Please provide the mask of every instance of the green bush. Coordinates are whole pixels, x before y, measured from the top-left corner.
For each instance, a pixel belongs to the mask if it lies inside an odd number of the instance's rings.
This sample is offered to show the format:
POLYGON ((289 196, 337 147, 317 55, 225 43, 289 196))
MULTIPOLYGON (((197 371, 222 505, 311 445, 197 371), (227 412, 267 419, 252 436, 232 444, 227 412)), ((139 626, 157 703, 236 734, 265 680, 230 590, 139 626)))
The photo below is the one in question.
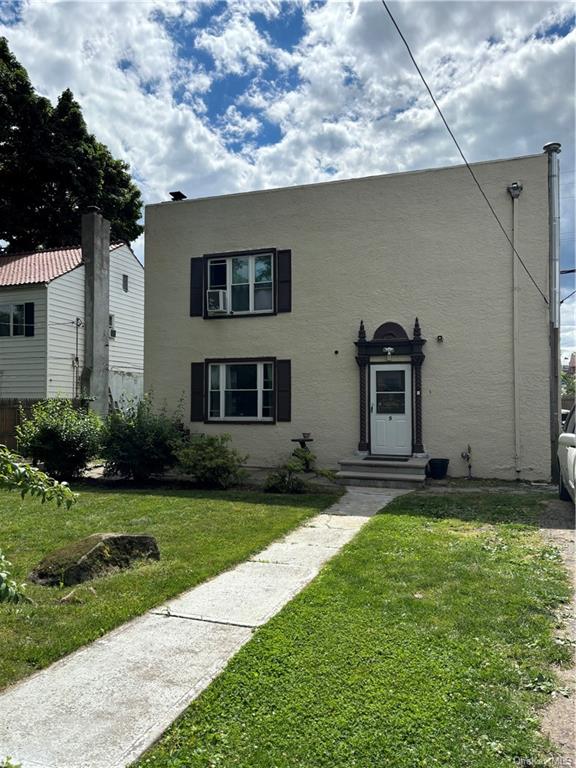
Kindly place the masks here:
POLYGON ((49 474, 59 479, 69 479, 80 475, 87 465, 99 453, 102 422, 98 415, 91 411, 75 408, 70 400, 62 399, 50 399, 33 404, 29 419, 21 412, 22 423, 16 429, 20 452, 38 462, 42 462, 49 474))
POLYGON ((264 490, 275 493, 301 493, 305 491, 307 486, 305 482, 298 474, 307 470, 311 472, 316 459, 315 455, 308 450, 299 447, 294 450, 287 462, 279 467, 269 474, 264 483, 264 490))
POLYGON ((184 437, 184 429, 178 417, 168 415, 164 410, 154 411, 151 400, 147 397, 140 402, 125 402, 121 408, 109 414, 104 424, 102 435, 102 456, 105 461, 105 474, 110 475, 117 474, 140 482, 148 480, 153 474, 160 474, 176 464, 176 452, 184 437))
POLYGON ((322 477, 335 483, 335 472, 331 470, 319 469, 315 468, 316 455, 307 449, 298 447, 293 452, 286 463, 278 467, 267 476, 264 485, 264 490, 275 493, 302 493, 308 489, 308 484, 299 475, 306 472, 317 478, 322 477))
POLYGON ((241 467, 247 458, 240 455, 238 451, 229 447, 230 435, 222 434, 223 435, 211 436, 205 435, 193 437, 189 443, 178 451, 178 457, 179 467, 183 473, 193 476, 197 483, 207 488, 228 488, 241 482, 247 473, 241 467))
POLYGON ((268 475, 264 483, 264 490, 268 492, 277 493, 284 493, 288 494, 303 493, 306 489, 306 483, 286 464, 276 469, 268 475))

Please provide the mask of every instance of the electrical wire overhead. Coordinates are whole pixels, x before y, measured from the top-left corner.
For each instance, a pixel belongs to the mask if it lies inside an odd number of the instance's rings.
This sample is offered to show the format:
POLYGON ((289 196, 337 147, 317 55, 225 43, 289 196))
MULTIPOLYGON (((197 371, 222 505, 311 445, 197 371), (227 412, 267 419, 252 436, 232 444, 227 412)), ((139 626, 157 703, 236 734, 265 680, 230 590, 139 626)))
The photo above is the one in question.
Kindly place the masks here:
POLYGON ((407 41, 399 27, 385 0, 381 0, 383 5, 406 48, 411 60, 427 90, 430 97, 443 122, 457 149, 481 194, 505 237, 526 273, 546 304, 549 305, 549 301, 545 294, 541 289, 517 250, 480 183, 469 163, 465 156, 461 147, 449 125, 422 72, 412 53, 411 49, 407 41))

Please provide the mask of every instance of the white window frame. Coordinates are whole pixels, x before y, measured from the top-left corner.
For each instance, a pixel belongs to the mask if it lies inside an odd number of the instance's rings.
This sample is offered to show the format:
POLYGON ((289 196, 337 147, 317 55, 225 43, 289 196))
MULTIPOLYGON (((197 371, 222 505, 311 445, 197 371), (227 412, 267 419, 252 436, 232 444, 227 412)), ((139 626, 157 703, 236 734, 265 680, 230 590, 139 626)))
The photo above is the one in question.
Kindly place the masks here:
MULTIPOLYGON (((208 362, 206 415, 207 421, 218 422, 242 422, 251 421, 274 422, 274 406, 272 406, 272 416, 263 416, 263 391, 275 393, 275 366, 273 360, 251 361, 238 360, 226 362, 208 362), (257 365, 257 416, 225 416, 226 391, 255 391, 253 390, 226 390, 226 367, 237 365, 257 365), (211 392, 219 392, 219 408, 220 416, 211 416, 211 392), (270 365, 272 369, 272 388, 264 390, 264 365, 270 365), (219 368, 219 390, 212 389, 212 368, 219 368)), ((274 393, 271 398, 274 402, 274 393)))
POLYGON ((0 336, 0 338, 12 338, 10 337, 22 338, 26 336, 26 302, 8 303, 4 303, 0 302, 0 306, 5 307, 9 307, 10 321, 10 332, 8 335, 0 336), (14 328, 14 308, 19 306, 24 308, 24 315, 22 325, 23 333, 19 334, 14 334, 13 330, 14 328))
POLYGON ((207 274, 207 290, 225 290, 227 295, 227 315, 273 314, 275 310, 275 266, 274 251, 265 251, 261 252, 248 252, 229 255, 215 256, 208 259, 207 274), (248 258, 249 310, 232 310, 232 260, 235 258, 248 258), (255 286, 258 285, 255 281, 255 266, 256 258, 265 256, 270 257, 271 263, 271 285, 272 301, 270 309, 262 309, 258 310, 254 309, 254 298, 255 286), (226 265, 226 288, 210 286, 210 268, 213 263, 222 263, 223 261, 226 265))

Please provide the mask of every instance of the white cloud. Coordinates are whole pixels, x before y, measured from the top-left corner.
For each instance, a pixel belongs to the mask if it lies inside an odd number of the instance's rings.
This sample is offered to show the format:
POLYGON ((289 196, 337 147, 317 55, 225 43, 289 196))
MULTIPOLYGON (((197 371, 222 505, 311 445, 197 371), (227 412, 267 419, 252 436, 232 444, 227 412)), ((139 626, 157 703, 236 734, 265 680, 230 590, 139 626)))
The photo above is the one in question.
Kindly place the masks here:
MULTIPOLYGON (((336 166, 341 177, 457 162, 458 156, 381 4, 361 4, 355 9, 341 2, 307 10, 306 15, 309 30, 294 56, 302 83, 295 89, 252 96, 252 104, 263 106, 267 117, 281 126, 285 139, 275 150, 261 153, 266 165, 256 164, 264 184, 275 182, 294 183, 315 178, 318 156, 324 165, 336 166), (309 164, 294 166, 286 162, 298 137, 306 137, 309 164), (327 123, 344 128, 349 140, 335 147, 325 142, 327 123), (304 167, 308 169, 305 179, 296 176, 304 167)), ((570 146, 573 134, 573 51, 575 32, 568 40, 530 39, 540 20, 564 19, 571 10, 569 5, 548 7, 542 4, 442 3, 406 3, 392 6, 452 126, 473 160, 539 151, 552 132, 570 146), (489 44, 490 35, 503 42, 489 44)))
POLYGON ((219 121, 221 127, 220 132, 226 140, 237 142, 242 140, 248 137, 257 135, 261 127, 259 120, 253 115, 247 117, 242 114, 235 105, 231 105, 227 109, 223 116, 219 121))
MULTIPOLYGON (((19 23, 0 28, 39 91, 53 99, 68 86, 80 102, 90 129, 118 156, 129 162, 148 202, 166 198, 168 191, 177 188, 195 196, 408 169, 454 163, 460 160, 380 2, 281 5, 279 0, 243 0, 230 5, 200 29, 194 25, 211 2, 131 2, 60 3, 24 2, 19 23), (280 49, 252 15, 257 12, 270 22, 286 21, 288 15, 302 13, 304 35, 291 50, 280 49), (246 90, 219 107, 219 118, 213 115, 210 96, 225 94, 229 75, 252 78, 246 90), (267 121, 279 129, 278 139, 258 147, 267 121), (184 58, 179 47, 185 37, 188 44, 184 58), (215 60, 211 70, 206 63, 206 52, 215 60), (171 25, 178 25, 180 37, 171 33, 171 25)), ((573 15, 573 4, 533 2, 403 2, 390 5, 471 161, 538 152, 546 140, 563 141, 563 168, 574 168, 574 32, 566 38, 536 37, 536 33, 573 15)))
MULTIPOLYGON (((195 26, 202 12, 217 7, 202 1, 151 0, 147 2, 65 2, 25 0, 19 15, 0 15, 0 29, 40 92, 54 100, 68 86, 81 104, 89 129, 117 155, 129 162, 147 203, 166 198, 169 190, 178 189, 196 196, 449 164, 460 160, 380 2, 371 2, 281 5, 280 0, 242 0, 230 5, 201 29, 195 26), (302 14, 303 38, 289 50, 282 50, 254 19, 255 12, 270 22, 286 22, 290 14, 302 14), (210 99, 233 75, 251 78, 248 87, 213 114, 210 99), (262 147, 257 144, 269 122, 279 130, 278 138, 262 147), (179 49, 184 38, 189 42, 185 57, 179 49), (213 69, 206 64, 206 52, 215 60, 213 69), (180 37, 170 30, 176 24, 180 37)), ((538 152, 547 140, 563 142, 564 200, 562 211, 566 222, 573 216, 574 174, 574 52, 576 32, 559 39, 541 33, 575 15, 572 3, 520 2, 405 2, 390 5, 454 130, 471 161, 538 152)), ((562 352, 576 349, 576 297, 563 304, 562 352)), ((574 254, 569 235, 563 240, 565 258, 574 254)))
POLYGON ((250 70, 261 70, 265 65, 266 58, 270 53, 270 45, 259 32, 254 22, 244 13, 237 11, 225 12, 214 24, 199 33, 196 38, 196 45, 205 50, 213 57, 215 63, 216 71, 221 74, 230 74, 241 75, 250 70))

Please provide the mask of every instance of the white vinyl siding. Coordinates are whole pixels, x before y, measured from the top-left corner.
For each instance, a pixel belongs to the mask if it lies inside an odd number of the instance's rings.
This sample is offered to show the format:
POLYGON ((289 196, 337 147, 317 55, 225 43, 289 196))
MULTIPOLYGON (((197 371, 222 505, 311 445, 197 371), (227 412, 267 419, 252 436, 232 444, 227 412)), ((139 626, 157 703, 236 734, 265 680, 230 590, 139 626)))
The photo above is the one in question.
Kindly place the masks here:
POLYGON ((122 246, 110 252, 110 298, 109 313, 114 319, 115 338, 110 338, 109 351, 110 386, 114 400, 118 400, 123 391, 130 396, 141 396, 143 391, 144 312, 144 268, 127 246, 122 246), (128 279, 127 283, 128 291, 123 290, 126 284, 125 275, 128 279))
MULTIPOLYGON (((22 398, 69 397, 80 396, 79 382, 84 363, 85 279, 85 267, 81 266, 55 279, 48 285, 19 286, 0 288, 0 305, 20 305, 33 301, 35 312, 34 336, 0 336, 0 398, 22 398)), ((144 269, 127 246, 122 246, 110 252, 110 300, 109 313, 114 319, 116 338, 109 340, 109 381, 113 399, 118 400, 123 393, 140 398, 143 390, 143 337, 144 269), (127 282, 122 276, 128 276, 128 291, 123 290, 127 282)))
POLYGON ((79 380, 84 360, 84 281, 85 269, 82 265, 50 282, 48 289, 48 372, 47 393, 48 397, 75 397, 80 396, 79 380), (77 328, 78 317, 82 324, 77 328), (78 361, 76 359, 78 349, 78 361))
POLYGON ((47 292, 45 285, 35 285, 31 286, 0 287, 0 305, 17 305, 34 302, 35 322, 34 336, 0 336, 0 398, 41 398, 46 396, 46 352, 47 348, 46 327, 46 302, 47 292))

